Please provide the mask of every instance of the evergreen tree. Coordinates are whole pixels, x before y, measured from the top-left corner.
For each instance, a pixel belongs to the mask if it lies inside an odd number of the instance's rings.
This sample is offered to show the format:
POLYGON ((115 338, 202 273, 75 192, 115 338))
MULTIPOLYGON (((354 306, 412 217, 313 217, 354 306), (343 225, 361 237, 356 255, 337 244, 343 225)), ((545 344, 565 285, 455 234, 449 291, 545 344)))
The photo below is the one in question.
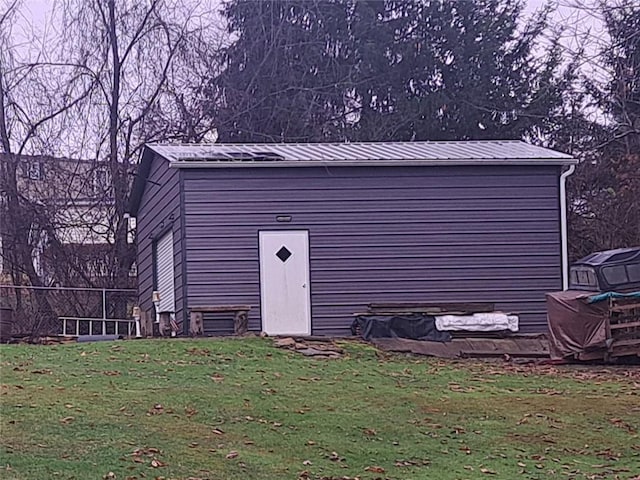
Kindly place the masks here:
POLYGON ((562 95, 571 79, 559 75, 560 58, 557 46, 552 43, 546 55, 534 54, 546 25, 547 10, 522 28, 523 1, 519 0, 472 0, 457 2, 442 0, 387 0, 376 2, 356 0, 251 2, 246 0, 231 0, 224 9, 233 43, 223 51, 223 70, 206 89, 222 141, 292 141, 359 140, 363 141, 516 138, 548 131, 562 105, 562 95))
POLYGON ((287 2, 272 0, 259 2, 240 0, 227 3, 223 12, 228 21, 229 36, 237 39, 221 52, 220 59, 224 69, 212 82, 207 91, 210 97, 217 100, 211 113, 217 122, 219 138, 224 141, 258 142, 297 141, 317 141, 340 138, 347 108, 343 96, 352 83, 348 54, 339 39, 346 34, 349 4, 345 2, 296 0, 287 2))

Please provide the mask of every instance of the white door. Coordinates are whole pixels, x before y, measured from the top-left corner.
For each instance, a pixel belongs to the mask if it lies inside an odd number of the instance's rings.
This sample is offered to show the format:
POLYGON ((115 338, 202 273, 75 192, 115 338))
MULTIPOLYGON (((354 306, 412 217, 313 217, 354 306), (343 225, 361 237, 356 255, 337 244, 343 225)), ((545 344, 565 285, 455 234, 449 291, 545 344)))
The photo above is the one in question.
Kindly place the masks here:
POLYGON ((309 240, 307 231, 264 231, 259 233, 260 253, 261 309, 263 331, 270 335, 311 335, 311 320, 309 274, 309 240))
POLYGON ((156 247, 156 254, 155 263, 157 283, 156 288, 160 295, 159 312, 175 312, 174 271, 173 235, 171 230, 157 240, 156 247))

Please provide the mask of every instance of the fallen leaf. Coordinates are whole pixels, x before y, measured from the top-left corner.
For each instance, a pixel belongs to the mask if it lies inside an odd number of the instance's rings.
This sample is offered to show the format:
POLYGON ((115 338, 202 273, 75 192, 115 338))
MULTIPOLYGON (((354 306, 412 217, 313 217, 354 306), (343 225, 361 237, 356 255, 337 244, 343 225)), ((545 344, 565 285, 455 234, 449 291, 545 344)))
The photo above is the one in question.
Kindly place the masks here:
POLYGON ((480 469, 481 473, 493 475, 497 474, 496 473, 496 472, 486 468, 482 468, 480 469))
POLYGON ((238 457, 239 455, 240 454, 236 451, 231 451, 224 457, 227 459, 233 459, 238 457))
POLYGON ((105 475, 104 474, 103 479, 108 480, 115 480, 117 477, 115 473, 111 471, 105 475))
POLYGON ((306 460, 302 462, 304 464, 302 465, 308 466, 312 465, 312 462, 308 460, 306 460))
POLYGON ((218 428, 214 428, 211 432, 217 435, 224 435, 224 431, 218 428))
POLYGON ((198 410, 194 409, 196 408, 189 407, 185 407, 185 413, 188 418, 190 418, 198 413, 198 410))
POLYGON ((365 471, 367 471, 375 473, 384 473, 385 471, 385 469, 379 466, 369 466, 365 468, 365 471))
POLYGON ((335 452, 331 452, 331 453, 328 457, 329 460, 334 461, 343 461, 344 459, 339 456, 337 452, 333 451, 335 452))
POLYGON ((155 468, 163 467, 167 465, 167 464, 159 460, 154 458, 151 462, 151 466, 155 468))
POLYGON ((69 417, 65 417, 61 419, 60 418, 60 423, 64 424, 68 424, 74 421, 74 417, 72 416, 67 416, 69 417))

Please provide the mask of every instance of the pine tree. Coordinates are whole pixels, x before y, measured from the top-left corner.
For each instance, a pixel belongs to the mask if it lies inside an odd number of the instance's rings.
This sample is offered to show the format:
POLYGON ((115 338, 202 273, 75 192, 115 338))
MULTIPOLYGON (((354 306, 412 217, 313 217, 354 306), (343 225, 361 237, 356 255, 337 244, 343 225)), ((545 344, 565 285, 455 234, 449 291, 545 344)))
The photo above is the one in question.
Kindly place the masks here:
POLYGON ((547 10, 522 27, 523 2, 519 0, 469 0, 464 2, 411 0, 369 2, 358 0, 303 1, 264 1, 231 0, 223 12, 228 21, 230 37, 236 40, 222 53, 223 69, 206 90, 212 106, 210 113, 217 121, 221 141, 330 141, 452 140, 498 138, 520 138, 548 130, 562 106, 562 95, 570 80, 560 74, 560 52, 553 41, 545 56, 537 52, 546 23, 547 10))

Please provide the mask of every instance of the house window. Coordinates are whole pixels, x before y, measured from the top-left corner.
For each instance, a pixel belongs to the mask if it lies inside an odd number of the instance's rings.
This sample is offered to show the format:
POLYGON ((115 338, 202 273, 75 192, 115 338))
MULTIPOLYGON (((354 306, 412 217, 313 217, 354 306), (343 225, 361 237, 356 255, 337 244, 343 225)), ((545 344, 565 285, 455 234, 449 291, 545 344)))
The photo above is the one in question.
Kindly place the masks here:
POLYGON ((37 161, 29 161, 26 166, 26 176, 31 180, 42 180, 42 167, 41 162, 37 161))

